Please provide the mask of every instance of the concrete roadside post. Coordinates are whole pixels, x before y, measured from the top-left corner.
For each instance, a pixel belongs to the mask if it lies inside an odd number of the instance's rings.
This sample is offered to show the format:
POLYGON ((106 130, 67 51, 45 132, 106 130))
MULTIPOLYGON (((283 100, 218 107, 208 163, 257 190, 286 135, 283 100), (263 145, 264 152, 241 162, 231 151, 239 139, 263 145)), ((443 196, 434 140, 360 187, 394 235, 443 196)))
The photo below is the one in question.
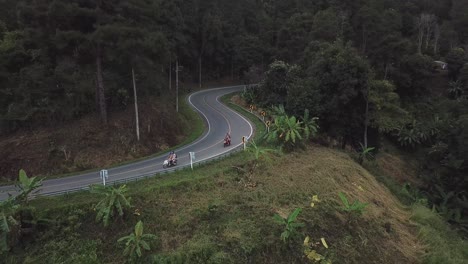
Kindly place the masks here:
POLYGON ((242 140, 244 151, 246 150, 246 137, 244 136, 243 135, 242 140))
POLYGON ((191 169, 193 170, 193 160, 195 160, 195 152, 189 152, 190 160, 191 169))
POLYGON ((103 181, 103 185, 106 186, 106 179, 108 179, 108 170, 103 169, 103 170, 100 171, 100 177, 101 177, 103 181))

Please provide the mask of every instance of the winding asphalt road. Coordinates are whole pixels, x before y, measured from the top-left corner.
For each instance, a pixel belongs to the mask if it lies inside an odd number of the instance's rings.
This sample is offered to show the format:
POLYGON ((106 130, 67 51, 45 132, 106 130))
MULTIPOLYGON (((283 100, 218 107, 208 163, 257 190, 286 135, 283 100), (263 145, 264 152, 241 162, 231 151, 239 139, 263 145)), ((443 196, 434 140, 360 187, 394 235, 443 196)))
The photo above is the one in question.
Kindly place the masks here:
MULTIPOLYGON (((172 170, 175 168, 190 164, 189 152, 195 152, 196 162, 200 162, 229 152, 242 145, 242 136, 250 137, 253 133, 254 129, 253 125, 245 118, 220 102, 220 97, 226 94, 241 90, 244 86, 235 86, 231 87, 227 87, 204 90, 191 94, 188 98, 189 103, 204 119, 206 126, 204 134, 194 142, 175 150, 178 157, 178 165, 167 169, 163 169, 162 165, 168 154, 109 169, 107 183, 118 182, 144 175, 152 175, 165 170, 172 170), (223 140, 225 135, 229 130, 231 134, 232 142, 230 147, 223 148, 223 140)), ((74 190, 87 187, 91 184, 103 183, 99 176, 99 171, 95 171, 63 178, 46 180, 37 195, 52 195, 70 190, 74 190)), ((15 186, 2 186, 0 189, 0 200, 4 200, 8 197, 8 193, 15 194, 15 186)))

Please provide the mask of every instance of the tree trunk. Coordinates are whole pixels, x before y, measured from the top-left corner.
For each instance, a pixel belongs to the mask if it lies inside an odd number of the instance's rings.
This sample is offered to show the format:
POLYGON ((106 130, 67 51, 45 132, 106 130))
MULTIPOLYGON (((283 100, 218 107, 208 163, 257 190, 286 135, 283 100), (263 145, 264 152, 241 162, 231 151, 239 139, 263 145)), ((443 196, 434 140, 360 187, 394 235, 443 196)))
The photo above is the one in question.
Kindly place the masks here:
POLYGON ((138 142, 140 140, 139 125, 138 107, 137 98, 136 84, 134 70, 132 66, 132 77, 133 81, 134 99, 135 108, 136 126, 136 132, 138 142))
POLYGON ((234 80, 234 65, 233 58, 231 58, 231 80, 234 80))
POLYGON ((420 14, 416 21, 416 25, 418 29, 418 43, 417 50, 418 54, 422 54, 422 48, 424 36, 425 28, 425 14, 420 14))
POLYGON ((436 23, 434 27, 434 54, 435 56, 438 52, 438 44, 440 37, 440 28, 438 24, 436 23))
POLYGON ((107 115, 106 102, 104 86, 102 72, 102 51, 101 44, 97 44, 96 55, 96 66, 97 72, 96 70, 97 78, 97 88, 99 107, 100 115, 101 119, 104 124, 107 124, 108 120, 107 119, 107 115))
POLYGON ((365 116, 365 120, 364 137, 364 149, 367 149, 368 145, 368 133, 369 115, 369 91, 367 91, 366 105, 365 116))
POLYGON ((179 108, 178 103, 179 105, 178 98, 178 86, 179 88, 178 76, 179 68, 178 63, 178 59, 176 59, 176 112, 178 113, 179 108))
POLYGON ((361 51, 363 55, 366 51, 367 40, 367 36, 365 26, 363 26, 362 31, 362 46, 361 51))
POLYGON ((418 54, 422 54, 422 46, 424 35, 424 31, 422 27, 420 29, 419 27, 418 38, 418 46, 417 50, 418 54))
POLYGON ((388 70, 388 63, 385 63, 385 64, 384 68, 385 66, 384 74, 384 80, 388 79, 387 78, 388 70))
POLYGON ((169 90, 173 89, 172 88, 172 57, 170 57, 169 70, 169 90))
POLYGON ((202 59, 200 54, 198 62, 199 66, 199 89, 201 89, 202 85, 202 59))

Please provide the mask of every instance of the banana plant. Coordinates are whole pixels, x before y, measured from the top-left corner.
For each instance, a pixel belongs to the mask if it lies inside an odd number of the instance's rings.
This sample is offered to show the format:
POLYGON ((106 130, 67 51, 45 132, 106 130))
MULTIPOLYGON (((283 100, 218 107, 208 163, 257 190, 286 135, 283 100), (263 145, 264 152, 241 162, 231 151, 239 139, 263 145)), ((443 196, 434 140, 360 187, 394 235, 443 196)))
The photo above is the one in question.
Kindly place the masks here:
POLYGON ((0 251, 8 251, 9 247, 8 242, 8 237, 12 231, 12 227, 20 225, 19 220, 15 219, 15 215, 19 207, 19 206, 11 196, 5 201, 0 202, 0 251))
POLYGON ((275 118, 278 117, 282 116, 286 116, 287 114, 285 109, 283 105, 279 105, 277 106, 272 106, 270 110, 270 111, 275 118))
POLYGON ((351 220, 351 215, 360 216, 364 213, 365 208, 368 206, 368 203, 363 203, 358 200, 356 200, 351 204, 345 194, 341 192, 339 192, 339 196, 341 200, 343 205, 341 209, 348 214, 348 224, 351 220))
POLYGON ((117 188, 111 186, 95 185, 91 187, 91 193, 95 193, 104 196, 102 200, 101 199, 94 209, 97 210, 96 221, 98 222, 102 221, 105 227, 108 226, 110 219, 114 217, 116 213, 121 217, 123 216, 125 208, 131 208, 130 199, 126 197, 127 190, 126 185, 122 185, 117 188))
POLYGON ((361 150, 360 150, 358 154, 359 154, 358 160, 359 164, 363 165, 361 164, 365 161, 363 160, 368 160, 374 157, 372 153, 372 151, 376 148, 372 147, 365 147, 361 142, 360 144, 361 150))
POLYGON ((128 257, 128 262, 134 262, 138 259, 143 255, 143 250, 150 250, 150 246, 148 241, 156 239, 156 236, 152 234, 143 234, 143 224, 141 220, 136 224, 134 232, 127 236, 122 237, 118 239, 118 243, 125 242, 125 248, 123 254, 128 257))
POLYGON ((19 172, 19 183, 16 185, 19 191, 19 194, 16 199, 21 202, 28 204, 29 200, 29 195, 33 193, 36 193, 38 190, 42 185, 42 183, 43 179, 40 179, 36 177, 31 177, 29 178, 26 173, 22 168, 19 172))
POLYGON ((305 109, 303 118, 302 119, 303 126, 304 136, 305 139, 309 139, 310 137, 314 137, 316 136, 318 132, 319 126, 317 122, 318 121, 318 117, 314 117, 310 118, 310 114, 308 109, 305 109))
POLYGON ((269 152, 273 152, 274 151, 273 149, 263 148, 257 145, 255 141, 253 140, 252 140, 249 145, 248 150, 249 152, 253 153, 254 156, 256 160, 258 160, 262 157, 265 157, 265 154, 269 152))
POLYGON ((273 142, 279 142, 282 147, 287 147, 289 150, 295 147, 299 141, 303 139, 302 134, 303 129, 301 121, 297 120, 294 116, 290 117, 286 116, 277 116, 274 121, 271 127, 270 132, 266 136, 268 141, 273 142))
POLYGON ((285 225, 285 228, 280 237, 283 242, 287 242, 289 239, 298 234, 297 229, 304 226, 304 225, 305 224, 296 222, 296 220, 298 216, 302 209, 300 208, 296 208, 293 212, 289 214, 287 218, 284 218, 277 214, 274 215, 274 220, 279 224, 285 225))

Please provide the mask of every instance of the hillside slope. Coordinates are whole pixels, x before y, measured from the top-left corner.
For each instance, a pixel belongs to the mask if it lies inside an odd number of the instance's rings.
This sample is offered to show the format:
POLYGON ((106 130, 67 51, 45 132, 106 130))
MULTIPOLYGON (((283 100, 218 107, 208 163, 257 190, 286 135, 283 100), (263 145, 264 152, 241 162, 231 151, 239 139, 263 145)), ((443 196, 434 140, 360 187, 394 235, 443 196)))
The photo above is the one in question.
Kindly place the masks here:
POLYGON ((191 110, 184 100, 181 100, 181 112, 177 114, 171 104, 162 98, 153 98, 143 99, 139 106, 140 130, 140 141, 137 141, 135 133, 135 117, 133 106, 127 108, 110 116, 108 125, 104 126, 97 116, 90 115, 78 120, 53 126, 38 128, 31 131, 21 131, 9 136, 0 137, 0 183, 10 183, 17 178, 19 169, 25 169, 30 175, 39 176, 55 176, 66 173, 79 172, 90 169, 108 167, 151 155, 168 149, 188 140, 192 140, 201 134, 203 127, 198 115, 191 110), (189 121, 187 120, 197 120, 197 122, 189 121))
POLYGON ((303 252, 303 239, 309 235, 315 250, 333 263, 418 263, 422 252, 414 226, 408 223, 409 214, 396 199, 367 172, 345 154, 328 148, 313 146, 302 152, 284 155, 270 155, 268 159, 257 161, 248 153, 241 153, 220 162, 197 168, 193 171, 183 171, 168 175, 163 175, 129 186, 134 207, 132 211, 138 209, 140 215, 128 213, 122 221, 118 220, 106 228, 95 223, 93 207, 99 197, 84 192, 67 197, 42 198, 33 202, 38 217, 57 220, 31 237, 23 239, 22 245, 17 246, 9 257, 10 261, 33 263, 45 262, 50 263, 123 263, 122 248, 116 243, 117 239, 130 233, 138 220, 145 222, 145 232, 156 234, 159 238, 143 263, 309 263, 303 252), (299 231, 299 235, 286 244, 279 239, 284 227, 273 221, 273 214, 287 215, 297 207, 303 208, 297 220, 305 224, 299 231), (346 215, 341 211, 337 192, 343 192, 352 200, 357 199, 370 204, 363 216, 354 218, 348 224, 346 215), (320 202, 316 202, 314 207, 310 206, 312 195, 318 195, 320 202), (320 238, 324 238, 328 245, 328 250, 320 244, 320 238))

